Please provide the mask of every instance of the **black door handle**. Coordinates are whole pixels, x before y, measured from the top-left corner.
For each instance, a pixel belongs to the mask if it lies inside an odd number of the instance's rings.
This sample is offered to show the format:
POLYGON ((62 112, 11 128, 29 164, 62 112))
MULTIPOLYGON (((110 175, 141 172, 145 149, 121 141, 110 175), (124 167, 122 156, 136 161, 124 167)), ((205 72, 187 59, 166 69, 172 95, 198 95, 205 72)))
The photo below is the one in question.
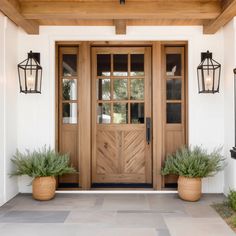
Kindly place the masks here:
POLYGON ((151 118, 150 117, 146 117, 146 138, 147 144, 150 144, 151 140, 151 118))

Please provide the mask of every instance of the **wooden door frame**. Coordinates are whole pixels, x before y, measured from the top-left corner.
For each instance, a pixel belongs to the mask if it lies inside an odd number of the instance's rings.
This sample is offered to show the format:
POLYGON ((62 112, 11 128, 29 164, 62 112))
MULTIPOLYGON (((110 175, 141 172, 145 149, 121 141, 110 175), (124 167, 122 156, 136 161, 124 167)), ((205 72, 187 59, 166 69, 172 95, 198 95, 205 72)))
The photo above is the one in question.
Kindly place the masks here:
POLYGON ((152 156, 153 168, 152 172, 153 180, 153 190, 162 190, 162 181, 163 179, 160 173, 164 154, 164 123, 162 118, 163 108, 163 92, 164 82, 162 79, 162 56, 162 45, 175 46, 183 46, 185 49, 185 89, 186 99, 185 106, 186 116, 185 114, 186 124, 185 134, 186 136, 186 142, 188 145, 188 65, 188 60, 187 56, 188 48, 188 41, 57 41, 55 45, 55 101, 55 149, 58 150, 58 126, 59 124, 58 113, 58 52, 59 46, 64 46, 75 45, 79 46, 80 54, 79 61, 81 68, 79 72, 81 79, 79 87, 79 106, 80 110, 79 125, 80 126, 79 133, 79 161, 80 183, 81 189, 87 190, 91 188, 91 176, 92 170, 91 166, 92 160, 92 123, 91 119, 92 111, 92 97, 91 58, 91 48, 94 46, 108 47, 106 46, 116 46, 121 47, 130 46, 151 46, 152 50, 152 100, 152 141, 152 156))

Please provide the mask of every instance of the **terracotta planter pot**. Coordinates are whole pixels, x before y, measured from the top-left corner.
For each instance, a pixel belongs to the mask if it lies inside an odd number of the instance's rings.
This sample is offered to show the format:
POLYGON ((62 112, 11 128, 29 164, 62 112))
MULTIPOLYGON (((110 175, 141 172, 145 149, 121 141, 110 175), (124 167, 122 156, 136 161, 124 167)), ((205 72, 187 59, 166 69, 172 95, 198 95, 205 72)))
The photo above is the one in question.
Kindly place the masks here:
POLYGON ((52 199, 55 195, 56 185, 56 181, 55 177, 38 177, 34 179, 32 185, 33 198, 37 200, 44 201, 52 199))
POLYGON ((198 201, 201 197, 201 189, 202 183, 201 178, 191 178, 180 176, 179 175, 178 182, 178 193, 180 198, 187 201, 198 201))

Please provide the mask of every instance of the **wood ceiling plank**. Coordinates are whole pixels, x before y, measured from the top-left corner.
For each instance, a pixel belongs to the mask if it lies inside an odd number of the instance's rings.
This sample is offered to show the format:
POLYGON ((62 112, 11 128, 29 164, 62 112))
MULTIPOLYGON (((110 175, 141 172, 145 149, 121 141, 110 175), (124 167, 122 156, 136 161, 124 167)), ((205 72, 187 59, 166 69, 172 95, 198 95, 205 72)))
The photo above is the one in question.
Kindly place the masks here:
POLYGON ((113 2, 90 1, 82 2, 81 1, 77 2, 71 1, 63 2, 21 2, 22 15, 27 19, 91 19, 89 20, 100 19, 104 20, 113 19, 209 19, 215 19, 221 12, 221 7, 220 2, 216 1, 177 1, 163 1, 147 2, 129 2, 127 1, 125 5, 120 5, 119 1, 113 2))
POLYGON ((204 34, 212 34, 216 33, 219 29, 229 22, 236 14, 236 0, 231 0, 233 1, 227 2, 227 6, 223 7, 224 10, 222 12, 215 20, 211 20, 208 24, 204 25, 204 26, 203 30, 204 34))
POLYGON ((17 25, 21 27, 29 34, 39 34, 39 26, 35 21, 31 20, 27 20, 21 15, 20 10, 20 5, 18 1, 16 0, 1 0, 0 5, 0 11, 1 11, 10 19, 17 25))

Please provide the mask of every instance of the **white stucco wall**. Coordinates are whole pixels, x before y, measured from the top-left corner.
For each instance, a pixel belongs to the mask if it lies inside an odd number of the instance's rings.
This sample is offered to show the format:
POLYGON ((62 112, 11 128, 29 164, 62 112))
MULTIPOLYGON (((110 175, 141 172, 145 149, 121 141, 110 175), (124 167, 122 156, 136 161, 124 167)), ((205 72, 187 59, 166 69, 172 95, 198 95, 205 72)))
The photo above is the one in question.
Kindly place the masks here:
POLYGON ((18 189, 17 178, 10 178, 9 175, 13 170, 13 166, 10 160, 16 150, 17 146, 17 95, 18 91, 17 86, 18 86, 16 64, 17 66, 17 43, 18 29, 13 23, 0 13, 0 205, 4 204, 4 203, 10 199, 18 193, 18 189))
POLYGON ((236 190, 236 160, 233 160, 230 156, 229 150, 234 146, 234 133, 235 135, 234 126, 234 78, 233 69, 235 68, 236 64, 236 18, 230 22, 224 27, 224 62, 225 92, 224 105, 225 127, 224 125, 225 133, 225 156, 227 159, 227 165, 224 176, 225 180, 224 191, 226 195, 231 187, 236 190))
MULTIPOLYGON (((83 40, 147 40, 188 40, 189 44, 188 64, 189 90, 189 140, 190 144, 201 144, 210 149, 224 144, 224 130, 225 126, 224 105, 224 66, 223 66, 222 80, 219 94, 211 95, 199 95, 197 89, 197 84, 196 69, 200 61, 200 52, 208 50, 213 51, 213 57, 223 65, 224 61, 224 38, 223 31, 220 31, 214 35, 202 35, 202 27, 143 27, 128 27, 126 35, 116 35, 114 27, 84 27, 80 26, 76 27, 45 27, 40 28, 40 35, 36 36, 29 36, 20 29, 18 40, 19 47, 18 50, 18 61, 22 61, 30 50, 41 53, 41 64, 43 68, 43 80, 42 95, 30 95, 18 94, 18 118, 17 122, 18 131, 17 136, 19 149, 23 150, 26 148, 32 149, 47 144, 53 147, 55 143, 55 111, 54 106, 55 102, 54 98, 55 58, 55 41, 60 40, 74 40, 78 41, 83 40)), ((224 184, 224 174, 220 173, 216 177, 203 180, 203 192, 222 192, 224 184)), ((26 178, 19 178, 19 188, 20 192, 26 192, 32 190, 27 185, 30 181, 26 178)))

